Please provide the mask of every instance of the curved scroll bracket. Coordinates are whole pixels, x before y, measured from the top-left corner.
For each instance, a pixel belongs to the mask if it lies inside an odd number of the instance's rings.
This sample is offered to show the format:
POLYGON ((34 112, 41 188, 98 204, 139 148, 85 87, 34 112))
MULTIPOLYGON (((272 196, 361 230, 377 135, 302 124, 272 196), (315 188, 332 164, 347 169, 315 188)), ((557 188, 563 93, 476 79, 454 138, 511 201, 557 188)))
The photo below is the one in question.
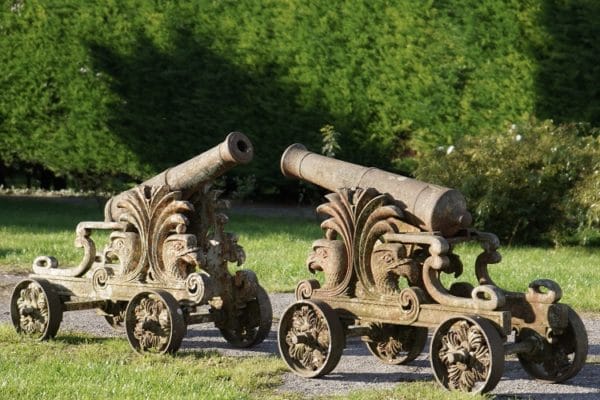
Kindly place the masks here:
POLYGON ((93 230, 126 230, 126 224, 113 222, 82 222, 77 225, 76 232, 75 247, 84 249, 84 254, 82 260, 78 266, 66 268, 60 268, 56 258, 49 256, 40 256, 35 259, 32 266, 34 273, 41 275, 48 275, 66 277, 80 277, 88 271, 96 259, 96 249, 95 244, 91 236, 93 230))
POLYGON ((562 298, 562 290, 558 283, 548 279, 539 279, 530 283, 527 293, 525 295, 526 300, 531 303, 555 304, 562 298), (542 290, 546 288, 546 292, 542 290))
POLYGON ((474 288, 471 292, 471 298, 458 297, 450 293, 442 284, 440 280, 440 274, 448 267, 449 263, 448 253, 450 249, 448 241, 443 237, 431 234, 385 234, 383 240, 391 242, 414 243, 428 245, 430 256, 425 260, 423 268, 423 282, 428 294, 439 304, 456 307, 485 310, 495 310, 501 307, 507 302, 504 293, 499 289, 492 285, 481 285, 474 288))

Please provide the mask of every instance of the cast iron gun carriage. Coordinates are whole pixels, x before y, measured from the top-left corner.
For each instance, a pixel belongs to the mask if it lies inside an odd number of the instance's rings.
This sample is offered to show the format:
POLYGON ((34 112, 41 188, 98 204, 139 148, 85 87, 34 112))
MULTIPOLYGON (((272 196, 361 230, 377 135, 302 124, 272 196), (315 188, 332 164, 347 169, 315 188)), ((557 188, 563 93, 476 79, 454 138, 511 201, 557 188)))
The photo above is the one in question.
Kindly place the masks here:
POLYGON ((458 191, 426 183, 373 168, 367 168, 309 152, 300 143, 287 148, 281 159, 281 168, 284 175, 305 180, 331 191, 317 211, 326 218, 321 224, 325 237, 315 241, 307 261, 309 272, 323 271, 323 285, 316 280, 301 281, 296 287, 296 301, 282 315, 278 331, 278 345, 282 357, 292 371, 303 377, 318 377, 331 372, 340 360, 347 336, 360 336, 372 354, 388 364, 403 364, 414 360, 425 346, 429 328, 435 329, 431 341, 429 355, 433 373, 439 383, 447 389, 486 393, 494 388, 503 374, 505 354, 516 354, 524 370, 534 378, 551 382, 561 382, 577 374, 584 365, 588 346, 585 328, 579 316, 567 305, 558 303, 562 295, 560 286, 549 279, 534 280, 525 294, 504 290, 494 283, 488 272, 488 265, 500 262, 499 241, 495 235, 470 228, 471 220, 464 197, 458 191), (458 245, 467 242, 478 242, 483 250, 475 262, 476 285, 458 281, 445 288, 443 274, 461 275, 464 266, 455 251, 458 245))
POLYGON ((144 182, 136 187, 113 197, 105 205, 105 222, 80 222, 76 229, 75 247, 83 248, 83 259, 77 267, 59 268, 55 257, 43 256, 36 258, 33 264, 34 273, 17 284, 11 297, 11 319, 18 333, 42 340, 55 336, 65 311, 98 309, 114 328, 125 328, 130 345, 138 352, 148 351, 162 353, 178 351, 189 324, 213 322, 228 342, 237 347, 248 347, 262 342, 271 330, 272 312, 269 297, 251 270, 237 270, 233 275, 228 272, 228 263, 244 264, 245 254, 235 235, 224 231, 227 216, 219 212, 218 192, 210 188, 214 180, 236 165, 250 162, 253 156, 253 146, 245 135, 234 131, 217 146, 144 182), (106 247, 98 252, 91 234, 99 230, 110 231, 106 247))

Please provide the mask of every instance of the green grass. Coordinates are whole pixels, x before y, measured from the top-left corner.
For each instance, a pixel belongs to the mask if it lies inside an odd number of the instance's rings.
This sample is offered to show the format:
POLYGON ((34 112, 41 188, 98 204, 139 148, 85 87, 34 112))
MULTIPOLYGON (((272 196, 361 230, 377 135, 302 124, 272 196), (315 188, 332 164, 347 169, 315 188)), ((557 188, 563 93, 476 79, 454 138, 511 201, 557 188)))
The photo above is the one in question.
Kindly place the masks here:
POLYGON ((125 339, 112 339, 96 338, 83 335, 60 334, 55 340, 41 343, 21 340, 9 325, 0 325, 0 399, 32 399, 37 398, 60 399, 104 399, 108 398, 131 399, 249 399, 261 397, 281 381, 281 373, 286 369, 283 363, 277 356, 231 357, 220 356, 215 352, 178 352, 175 356, 139 355, 133 352, 125 339))
MULTIPOLYGON (((39 255, 52 255, 58 258, 60 265, 76 265, 80 261, 81 251, 73 246, 75 226, 82 220, 103 220, 103 204, 90 200, 71 200, 44 198, 22 198, 0 197, 0 270, 7 271, 29 272, 34 258, 39 255)), ((317 221, 297 218, 271 218, 231 214, 227 230, 239 234, 239 243, 244 246, 247 256, 245 267, 256 272, 262 284, 270 292, 292 291, 300 280, 315 277, 305 268, 305 261, 312 242, 322 234, 317 221)), ((597 264, 600 259, 600 249, 580 247, 548 248, 523 248, 500 248, 504 260, 499 264, 490 266, 490 273, 499 286, 511 290, 524 291, 532 280, 542 278, 552 279, 559 283, 563 290, 563 302, 570 304, 579 311, 600 312, 600 269, 597 264)), ((474 246, 466 246, 457 250, 463 259, 465 273, 459 280, 473 281, 474 260, 480 249, 474 246)), ((105 236, 98 241, 99 249, 105 236)), ((453 281, 449 275, 444 282, 453 281)))
MULTIPOLYGON (((139 355, 133 352, 125 339, 92 337, 82 333, 60 333, 55 339, 47 342, 23 341, 10 325, 0 324, 0 399, 113 399, 255 399, 293 400, 307 398, 300 393, 278 393, 275 388, 281 383, 282 373, 288 370, 278 356, 226 357, 211 351, 180 351, 175 355, 139 355)), ((404 382, 389 390, 363 390, 336 396, 316 396, 315 399, 363 399, 368 400, 391 399, 482 399, 486 397, 446 391, 433 382, 404 382)))

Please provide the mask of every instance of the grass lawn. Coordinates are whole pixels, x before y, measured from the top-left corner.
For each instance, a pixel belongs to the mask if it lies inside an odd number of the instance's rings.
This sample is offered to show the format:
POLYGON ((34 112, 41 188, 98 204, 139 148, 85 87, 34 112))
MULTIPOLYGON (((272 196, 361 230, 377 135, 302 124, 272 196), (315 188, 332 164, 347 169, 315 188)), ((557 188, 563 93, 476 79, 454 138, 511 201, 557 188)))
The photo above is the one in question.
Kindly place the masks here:
MULTIPOLYGON (((276 389, 286 368, 279 356, 225 357, 214 352, 180 350, 175 356, 141 356, 133 353, 125 339, 107 339, 60 331, 56 340, 42 343, 24 341, 15 334, 12 326, 0 325, 0 398, 50 398, 59 399, 82 398, 154 399, 158 398, 239 399, 301 399, 301 394, 278 393, 276 389)), ((78 222, 86 220, 102 220, 103 204, 87 200, 77 200, 0 197, 0 272, 31 272, 31 261, 38 255, 55 255, 64 266, 79 263, 81 252, 73 246, 74 230, 78 222)), ((269 218, 230 214, 229 231, 236 232, 247 253, 246 267, 255 271, 268 291, 292 291, 299 280, 311 277, 305 267, 305 259, 312 241, 320 237, 320 229, 315 221, 295 218, 269 218)), ((600 269, 596 267, 600 249, 576 248, 554 249, 530 248, 505 248, 503 263, 491 267, 492 275, 500 285, 512 290, 525 290, 529 281, 543 277, 554 279, 562 285, 565 302, 572 304, 578 311, 600 311, 600 269)), ((431 378, 431 382, 404 382, 392 390, 367 390, 326 398, 371 399, 468 399, 485 397, 443 391, 431 378)), ((462 249, 465 273, 461 280, 472 280, 474 260, 479 251, 476 247, 469 246, 462 249)))
MULTIPOLYGON (((82 220, 98 221, 103 219, 103 204, 92 200, 40 198, 22 198, 0 197, 0 271, 21 272, 30 272, 33 259, 40 255, 54 255, 61 265, 78 265, 82 252, 73 246, 75 225, 82 220)), ((305 267, 305 260, 313 240, 322 236, 317 221, 297 218, 264 217, 230 214, 228 230, 239 234, 239 243, 244 246, 247 256, 245 267, 256 272, 262 284, 271 292, 293 291, 298 281, 312 277, 305 267)), ((600 248, 571 247, 559 248, 540 248, 519 247, 500 249, 504 259, 500 264, 490 266, 491 275, 500 286, 509 290, 524 291, 530 281, 540 278, 554 279, 563 289, 563 302, 570 304, 579 311, 600 312, 600 269, 598 265, 600 258, 600 248)), ((474 259, 481 250, 473 245, 457 250, 463 259, 465 274, 459 279, 474 282, 474 259)), ((97 247, 101 248, 105 236, 97 239, 97 247)), ((451 276, 447 276, 446 282, 451 282, 451 276)))
MULTIPOLYGON (((91 337, 81 333, 71 334, 61 331, 55 340, 40 343, 24 340, 17 335, 11 325, 0 325, 0 398, 5 399, 166 399, 257 399, 292 400, 305 398, 300 394, 276 393, 276 386, 281 383, 282 373, 288 370, 278 356, 226 357, 210 351, 180 351, 175 355, 139 355, 133 352, 125 339, 111 339, 91 337)), ((374 400, 379 399, 483 399, 484 397, 443 391, 433 380, 429 382, 409 382, 398 385, 394 390, 359 391, 341 396, 321 398, 374 400)))

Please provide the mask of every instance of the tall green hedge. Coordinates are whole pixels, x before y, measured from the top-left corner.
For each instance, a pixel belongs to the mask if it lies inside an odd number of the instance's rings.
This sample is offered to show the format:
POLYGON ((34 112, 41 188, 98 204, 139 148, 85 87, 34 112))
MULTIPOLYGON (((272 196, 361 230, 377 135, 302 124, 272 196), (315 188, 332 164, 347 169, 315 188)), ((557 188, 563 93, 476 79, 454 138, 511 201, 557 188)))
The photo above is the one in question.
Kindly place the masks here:
POLYGON ((303 142, 315 151, 321 148, 320 128, 332 124, 340 134, 338 158, 408 172, 404 155, 454 143, 460 136, 493 130, 530 112, 561 121, 584 119, 597 125, 600 119, 597 85, 599 76, 598 5, 595 1, 505 0, 442 0, 438 1, 380 0, 329 1, 275 0, 219 1, 197 0, 164 1, 126 0, 82 1, 69 0, 10 0, 0 4, 0 160, 4 163, 36 163, 78 182, 103 185, 107 176, 127 176, 137 180, 190 157, 219 142, 228 131, 243 130, 256 144, 256 160, 237 174, 256 176, 257 196, 289 192, 291 184, 280 177, 277 163, 283 149, 292 142, 303 142))

